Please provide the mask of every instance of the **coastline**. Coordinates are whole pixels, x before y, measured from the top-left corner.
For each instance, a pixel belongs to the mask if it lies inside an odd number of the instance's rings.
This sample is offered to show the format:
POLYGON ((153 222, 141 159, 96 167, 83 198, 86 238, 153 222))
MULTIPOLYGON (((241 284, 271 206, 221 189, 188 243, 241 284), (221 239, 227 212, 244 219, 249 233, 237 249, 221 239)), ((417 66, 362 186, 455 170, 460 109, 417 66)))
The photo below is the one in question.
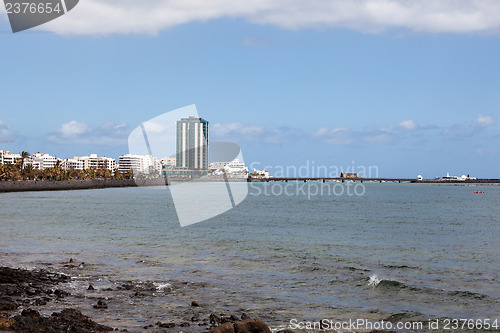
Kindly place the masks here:
POLYGON ((0 332, 107 332, 111 331, 132 332, 146 331, 161 332, 170 332, 166 329, 179 329, 184 332, 235 333, 271 333, 269 327, 259 318, 252 319, 247 313, 231 314, 217 314, 196 301, 184 306, 185 315, 181 317, 171 314, 160 307, 153 316, 134 321, 117 313, 116 309, 123 301, 141 304, 143 298, 162 298, 187 288, 191 283, 186 281, 177 281, 167 284, 160 284, 152 282, 141 283, 137 281, 115 281, 114 285, 104 288, 98 285, 99 281, 91 281, 82 278, 81 273, 92 268, 93 264, 77 263, 72 257, 69 261, 41 268, 37 266, 30 269, 0 266, 0 332), (84 288, 75 288, 74 284, 79 285, 84 284, 84 288))
POLYGON ((144 180, 128 179, 118 180, 120 179, 101 179, 79 180, 40 180, 36 181, 32 180, 14 181, 0 181, 0 193, 5 192, 45 191, 77 190, 129 187, 148 186, 156 186, 167 185, 166 180, 162 178, 160 179, 148 179, 144 180))
MULTIPOLYGON (((129 179, 101 179, 79 180, 7 180, 0 180, 0 193, 15 192, 42 191, 54 191, 79 190, 113 188, 133 187, 152 186, 167 186, 172 182, 181 182, 187 180, 172 178, 167 179, 163 178, 147 179, 140 180, 131 178, 129 179)), ((212 178, 190 180, 188 181, 205 182, 222 182, 226 181, 223 177, 210 177, 212 178)), ((227 181, 231 182, 247 182, 247 178, 228 178, 227 181)))

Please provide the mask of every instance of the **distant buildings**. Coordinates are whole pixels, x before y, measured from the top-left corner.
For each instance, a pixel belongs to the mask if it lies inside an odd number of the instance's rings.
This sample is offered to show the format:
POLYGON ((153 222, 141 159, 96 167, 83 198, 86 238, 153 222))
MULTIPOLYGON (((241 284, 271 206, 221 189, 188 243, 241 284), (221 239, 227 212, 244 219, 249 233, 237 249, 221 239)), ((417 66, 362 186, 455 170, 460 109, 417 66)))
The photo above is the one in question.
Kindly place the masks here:
POLYGON ((248 169, 243 162, 238 159, 234 160, 229 162, 213 162, 209 164, 209 169, 212 174, 216 175, 220 175, 225 174, 232 177, 248 177, 248 169))
POLYGON ((176 167, 179 168, 191 170, 208 170, 209 158, 209 136, 208 121, 202 118, 194 117, 190 117, 188 118, 183 118, 177 122, 176 143, 176 167))
POLYGON ((176 157, 165 157, 160 160, 160 161, 163 167, 169 167, 174 168, 176 165, 176 157))
POLYGON ((266 170, 258 170, 254 169, 253 173, 252 173, 249 175, 253 178, 257 178, 266 179, 270 178, 269 172, 266 170))
POLYGON ((84 170, 84 163, 82 160, 74 159, 64 159, 61 164, 61 167, 65 170, 73 169, 78 170, 84 170))
POLYGON ((358 178, 358 177, 357 173, 351 173, 341 172, 340 178, 358 178))
POLYGON ((35 170, 36 169, 43 170, 47 168, 54 167, 57 165, 58 161, 61 162, 61 160, 57 158, 46 153, 38 153, 40 152, 33 154, 29 160, 27 161, 28 165, 30 162, 35 170))
POLYGON ((136 174, 150 174, 158 172, 161 172, 162 166, 161 162, 155 157, 150 155, 139 155, 127 154, 119 157, 118 167, 118 171, 123 172, 133 171, 135 175, 136 174))
POLYGON ((90 154, 90 156, 88 156, 74 157, 74 160, 81 161, 83 164, 83 169, 95 168, 96 169, 108 169, 112 171, 116 170, 116 163, 115 159, 106 157, 98 157, 97 154, 90 154))
MULTIPOLYGON (((53 167, 58 165, 65 170, 71 169, 84 170, 93 168, 96 169, 108 169, 111 171, 116 171, 116 162, 113 158, 103 157, 98 157, 96 153, 89 156, 77 156, 71 159, 62 159, 49 155, 51 154, 37 152, 30 156, 27 156, 24 161, 25 166, 30 165, 35 169, 42 170, 53 167)), ((12 154, 11 152, 0 150, 0 164, 13 164, 21 162, 22 158, 21 154, 12 154)))
MULTIPOLYGON (((61 159, 48 154, 38 152, 25 158, 24 162, 26 166, 31 164, 34 169, 42 170, 58 166, 65 170, 109 169, 112 173, 116 171, 125 173, 131 171, 137 176, 153 176, 176 177, 186 179, 207 176, 210 170, 210 175, 223 175, 238 178, 248 176, 248 169, 241 160, 212 162, 209 166, 209 122, 203 118, 190 116, 177 121, 176 128, 176 157, 168 156, 158 160, 156 156, 129 154, 119 156, 118 163, 114 158, 98 157, 96 153, 88 156, 77 156, 73 158, 61 159)), ((21 154, 13 154, 8 151, 0 150, 0 164, 12 164, 19 163, 22 159, 21 154)))
POLYGON ((442 177, 436 177, 436 180, 443 181, 450 181, 448 180, 457 181, 474 180, 478 178, 472 178, 468 176, 470 175, 462 175, 461 177, 455 176, 450 176, 449 172, 447 172, 447 175, 442 177))
POLYGON ((22 159, 22 156, 19 154, 13 154, 9 151, 0 150, 0 164, 14 164, 22 159))

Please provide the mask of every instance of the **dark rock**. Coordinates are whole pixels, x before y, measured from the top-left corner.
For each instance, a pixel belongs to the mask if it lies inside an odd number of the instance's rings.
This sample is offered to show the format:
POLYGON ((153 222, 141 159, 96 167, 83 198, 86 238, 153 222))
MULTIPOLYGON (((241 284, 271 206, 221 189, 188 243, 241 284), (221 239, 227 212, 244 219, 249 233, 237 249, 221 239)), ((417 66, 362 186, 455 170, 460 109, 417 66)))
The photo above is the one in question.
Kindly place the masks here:
POLYGON ((134 289, 135 286, 131 284, 126 284, 122 285, 122 288, 126 290, 130 290, 134 289))
POLYGON ((165 323, 157 322, 157 324, 156 325, 161 328, 172 328, 176 326, 175 323, 171 322, 173 323, 165 323))
POLYGON ((267 325, 260 319, 246 319, 241 321, 233 323, 225 323, 217 327, 212 327, 209 331, 209 333, 271 333, 271 331, 267 325))
POLYGON ((67 309, 63 310, 59 313, 54 312, 50 317, 41 316, 36 310, 25 309, 22 314, 14 317, 14 321, 9 328, 15 332, 77 332, 81 333, 86 332, 108 332, 113 330, 113 328, 95 323, 76 309, 67 309))
POLYGON ((90 283, 87 289, 88 290, 95 290, 94 286, 91 284, 90 283))
POLYGON ((184 322, 179 325, 181 327, 189 327, 190 325, 190 323, 188 322, 184 322))
POLYGON ((196 301, 192 301, 191 306, 194 307, 199 307, 200 306, 198 302, 196 301))
POLYGON ((44 270, 32 270, 18 269, 6 267, 0 267, 0 311, 11 311, 16 309, 22 305, 28 306, 33 305, 44 305, 55 297, 63 297, 70 294, 62 291, 53 292, 54 286, 61 282, 67 282, 71 277, 61 274, 50 273, 44 270))
POLYGON ((241 316, 241 320, 243 320, 250 319, 250 315, 249 317, 246 313, 243 313, 241 316))
POLYGON ((209 333, 235 333, 234 327, 233 323, 226 323, 216 327, 212 327, 209 331, 209 333))
POLYGON ((73 263, 76 261, 72 258, 70 258, 69 261, 69 263, 73 263))
POLYGON ((209 319, 211 327, 212 326, 216 326, 220 324, 221 324, 221 318, 218 316, 214 314, 210 314, 209 319))
POLYGON ((66 292, 58 289, 54 291, 54 293, 56 296, 56 297, 60 298, 64 298, 66 296, 70 294, 66 292))
POLYGON ((249 319, 238 322, 234 324, 234 327, 235 333, 271 333, 271 331, 267 325, 260 319, 256 318, 258 319, 249 319))
POLYGON ((26 317, 36 318, 40 317, 40 313, 39 315, 38 311, 30 309, 26 309, 21 312, 21 316, 26 317))
POLYGON ((99 300, 96 305, 92 306, 96 309, 106 309, 108 308, 107 304, 103 301, 99 300))
POLYGON ((7 297, 0 297, 0 311, 6 311, 15 310, 18 308, 20 304, 18 304, 13 300, 7 297))

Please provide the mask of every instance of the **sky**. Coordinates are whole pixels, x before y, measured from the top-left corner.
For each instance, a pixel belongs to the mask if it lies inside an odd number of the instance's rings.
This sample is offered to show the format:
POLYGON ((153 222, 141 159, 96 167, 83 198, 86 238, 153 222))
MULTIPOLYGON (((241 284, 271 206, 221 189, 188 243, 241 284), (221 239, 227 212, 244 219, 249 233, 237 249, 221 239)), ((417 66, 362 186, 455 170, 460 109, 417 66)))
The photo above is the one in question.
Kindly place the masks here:
POLYGON ((233 141, 240 145, 246 166, 269 169, 272 173, 285 168, 307 168, 309 175, 321 166, 329 170, 373 168, 379 177, 426 177, 469 174, 481 178, 500 178, 500 24, 500 3, 495 0, 418 0, 323 0, 319 1, 281 0, 272 1, 186 0, 82 0, 72 11, 54 21, 13 35, 4 7, 0 4, 0 44, 2 71, 0 75, 0 150, 44 152, 63 158, 94 153, 116 158, 128 152, 127 137, 140 123, 172 110, 195 103, 199 114, 210 122, 210 141, 233 141))

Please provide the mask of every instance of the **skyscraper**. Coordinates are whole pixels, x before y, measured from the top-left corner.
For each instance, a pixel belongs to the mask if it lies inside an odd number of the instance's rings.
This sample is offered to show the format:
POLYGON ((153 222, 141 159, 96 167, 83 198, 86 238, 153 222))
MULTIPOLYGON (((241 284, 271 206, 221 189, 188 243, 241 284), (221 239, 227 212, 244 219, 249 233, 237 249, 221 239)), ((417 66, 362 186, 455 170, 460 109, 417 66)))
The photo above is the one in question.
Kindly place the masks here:
POLYGON ((208 170, 209 158, 208 146, 209 142, 208 135, 208 121, 197 117, 191 117, 187 118, 183 118, 177 122, 177 128, 176 132, 177 136, 176 141, 176 168, 186 168, 190 170, 208 170))

